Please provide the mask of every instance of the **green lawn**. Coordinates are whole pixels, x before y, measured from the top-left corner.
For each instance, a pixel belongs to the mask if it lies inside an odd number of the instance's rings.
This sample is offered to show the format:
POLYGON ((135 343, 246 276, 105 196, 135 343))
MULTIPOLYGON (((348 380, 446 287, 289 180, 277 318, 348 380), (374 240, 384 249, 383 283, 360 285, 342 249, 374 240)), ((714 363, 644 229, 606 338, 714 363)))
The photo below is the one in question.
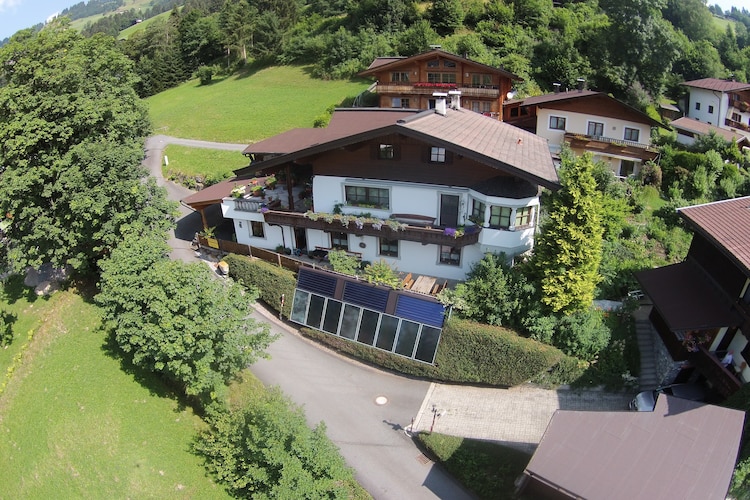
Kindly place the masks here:
POLYGON ((306 67, 281 66, 261 69, 257 71, 249 67, 245 72, 201 86, 197 80, 192 80, 176 88, 170 89, 147 99, 155 132, 177 137, 243 144, 247 144, 276 135, 292 128, 312 127, 315 118, 323 114, 328 106, 341 104, 348 97, 353 98, 367 88, 370 82, 364 81, 325 81, 311 78, 306 67))
POLYGON ((169 166, 162 166, 164 177, 171 179, 178 177, 191 177, 200 176, 217 181, 231 176, 233 171, 248 165, 250 161, 239 152, 189 147, 176 145, 168 145, 164 151, 164 155, 168 157, 169 166))
MULTIPOLYGON (((106 351, 106 335, 100 328, 100 310, 72 292, 58 292, 48 300, 29 301, 25 296, 0 299, 0 308, 23 310, 24 314, 15 325, 24 330, 30 325, 36 326, 34 337, 0 399, 0 482, 4 498, 228 498, 227 494, 207 477, 199 458, 189 451, 195 432, 205 424, 181 404, 153 376, 121 367, 119 359, 106 351)), ((11 350, 28 339, 25 333, 16 337, 11 350)), ((5 378, 8 359, 0 359, 5 378)))

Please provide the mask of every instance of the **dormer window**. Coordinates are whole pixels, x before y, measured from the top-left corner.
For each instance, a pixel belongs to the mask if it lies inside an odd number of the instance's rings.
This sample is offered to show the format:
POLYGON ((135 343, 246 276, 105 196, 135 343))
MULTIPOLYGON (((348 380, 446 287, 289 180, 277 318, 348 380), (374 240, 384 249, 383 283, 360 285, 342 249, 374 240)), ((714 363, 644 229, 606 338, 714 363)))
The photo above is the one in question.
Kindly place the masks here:
POLYGON ((456 63, 453 61, 448 60, 444 60, 443 62, 443 66, 447 68, 454 68, 456 67, 456 63))

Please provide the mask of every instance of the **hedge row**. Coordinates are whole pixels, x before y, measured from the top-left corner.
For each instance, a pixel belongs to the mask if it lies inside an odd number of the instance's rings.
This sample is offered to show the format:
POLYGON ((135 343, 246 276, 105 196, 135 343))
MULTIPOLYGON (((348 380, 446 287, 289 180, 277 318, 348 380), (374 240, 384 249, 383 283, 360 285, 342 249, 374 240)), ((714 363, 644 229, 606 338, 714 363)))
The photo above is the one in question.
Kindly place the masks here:
MULTIPOLYGON (((576 359, 567 356, 556 348, 518 335, 513 330, 452 318, 444 327, 434 366, 419 362, 359 343, 307 328, 301 328, 302 333, 336 350, 377 366, 405 374, 447 382, 476 383, 498 386, 511 386, 534 380, 552 384, 569 383, 580 375, 581 370, 576 359)), ((293 272, 261 260, 230 254, 224 259, 229 265, 229 276, 245 285, 258 287, 261 300, 278 312, 281 294, 285 294, 283 317, 289 317, 296 280, 293 272)))
POLYGON ((578 360, 567 356, 556 348, 533 340, 518 336, 515 332, 507 329, 463 320, 452 319, 444 326, 434 366, 418 362, 365 345, 308 328, 301 328, 302 333, 334 349, 375 365, 405 374, 446 382, 459 383, 475 383, 507 387, 535 380, 553 384, 567 383, 581 374, 573 366, 578 366, 578 360))
POLYGON ((235 254, 231 254, 223 259, 229 266, 229 276, 246 286, 258 287, 260 299, 276 311, 280 309, 282 293, 285 299, 283 310, 283 315, 289 318, 296 282, 295 272, 261 260, 235 254))

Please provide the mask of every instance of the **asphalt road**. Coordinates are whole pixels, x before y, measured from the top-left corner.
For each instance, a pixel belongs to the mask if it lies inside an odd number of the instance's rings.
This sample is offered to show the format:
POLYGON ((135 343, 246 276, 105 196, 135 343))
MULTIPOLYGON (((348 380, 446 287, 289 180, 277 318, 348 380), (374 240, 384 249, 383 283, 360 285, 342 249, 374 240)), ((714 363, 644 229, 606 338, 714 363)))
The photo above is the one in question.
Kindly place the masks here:
MULTIPOLYGON (((279 387, 297 404, 303 407, 310 426, 325 421, 328 435, 340 449, 346 461, 356 472, 357 479, 375 499, 469 499, 473 497, 439 466, 425 457, 404 430, 418 414, 430 383, 398 376, 357 363, 330 352, 303 338, 291 327, 279 321, 261 308, 253 315, 260 321, 266 322, 280 338, 268 349, 271 359, 257 361, 250 369, 267 385, 279 387)), ((165 180, 161 171, 164 146, 168 144, 241 151, 246 146, 180 139, 155 135, 147 140, 144 163, 160 185, 166 188, 170 199, 178 201, 189 195, 192 191, 165 180)), ((190 246, 194 233, 201 229, 200 215, 181 205, 177 229, 170 234, 171 258, 196 263, 196 256, 190 246)))

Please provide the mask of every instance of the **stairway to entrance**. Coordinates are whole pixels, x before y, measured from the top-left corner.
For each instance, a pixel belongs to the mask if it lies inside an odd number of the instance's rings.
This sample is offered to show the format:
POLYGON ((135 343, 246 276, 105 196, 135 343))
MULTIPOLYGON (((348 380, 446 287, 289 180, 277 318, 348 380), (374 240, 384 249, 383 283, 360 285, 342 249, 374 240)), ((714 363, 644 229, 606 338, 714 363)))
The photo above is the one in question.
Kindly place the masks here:
POLYGON ((651 310, 652 305, 641 305, 634 313, 636 335, 640 354, 640 367, 639 382, 640 390, 644 390, 655 389, 658 385, 657 367, 655 345, 657 340, 655 331, 648 317, 651 310))

